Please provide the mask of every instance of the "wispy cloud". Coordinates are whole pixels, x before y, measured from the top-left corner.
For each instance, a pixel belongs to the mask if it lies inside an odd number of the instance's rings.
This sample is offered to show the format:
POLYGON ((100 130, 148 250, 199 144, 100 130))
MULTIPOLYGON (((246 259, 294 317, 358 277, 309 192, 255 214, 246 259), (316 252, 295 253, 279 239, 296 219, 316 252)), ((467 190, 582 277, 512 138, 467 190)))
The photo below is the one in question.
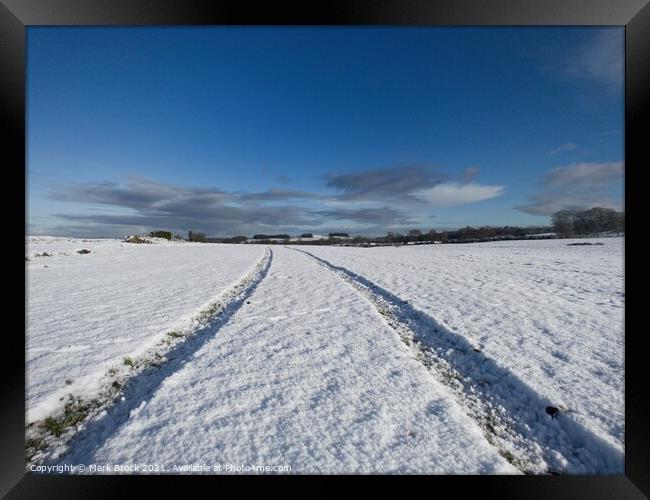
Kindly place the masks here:
POLYGON ((571 151, 575 150, 578 146, 574 143, 570 142, 562 144, 561 145, 554 149, 547 151, 547 154, 552 156, 571 151))
POLYGON ((461 175, 455 178, 442 172, 436 166, 411 166, 372 170, 356 173, 328 177, 327 185, 341 190, 342 194, 337 196, 337 200, 364 201, 398 201, 402 204, 415 204, 421 206, 423 202, 432 207, 446 207, 476 202, 502 195, 505 186, 483 185, 474 181, 480 169, 475 166, 467 168, 461 175))
POLYGON ((594 82, 611 91, 621 91, 624 79, 624 38, 622 29, 603 28, 599 30, 581 46, 576 50, 568 55, 565 60, 564 72, 571 77, 594 82))
POLYGON ((262 174, 272 177, 274 181, 283 184, 287 184, 293 182, 292 179, 285 175, 276 172, 266 167, 262 167, 262 174))
POLYGON ((621 210, 623 202, 620 196, 612 194, 612 189, 621 188, 624 172, 624 162, 611 162, 609 163, 576 163, 551 169, 544 176, 540 193, 530 196, 530 203, 514 207, 519 210, 534 215, 550 215, 557 211, 564 209, 584 210, 596 206, 621 210))
POLYGON ((567 166, 555 167, 546 173, 544 181, 547 186, 559 186, 567 184, 588 188, 605 184, 622 179, 624 168, 623 162, 611 162, 609 163, 575 163, 567 166))
MULTIPOLYGON (((247 195, 228 193, 216 188, 194 188, 169 185, 142 178, 130 178, 124 186, 116 183, 90 183, 70 184, 54 189, 51 194, 52 198, 59 201, 72 201, 94 204, 110 205, 126 209, 128 213, 115 213, 55 214, 59 218, 70 221, 101 224, 119 227, 127 226, 144 227, 164 227, 181 231, 198 226, 204 230, 217 233, 231 232, 239 228, 254 229, 264 226, 279 226, 309 224, 318 222, 306 210, 291 206, 265 206, 245 204, 247 195)), ((275 193, 275 199, 283 200, 297 193, 275 193)), ((258 193, 262 198, 273 198, 273 193, 258 193)))
POLYGON ((604 193, 596 193, 592 194, 586 193, 580 194, 547 193, 531 196, 531 204, 515 207, 522 211, 533 215, 548 216, 558 211, 567 209, 572 210, 586 210, 595 207, 612 208, 616 210, 621 210, 623 205, 622 200, 618 200, 604 193))
POLYGON ((337 199, 344 200, 382 201, 407 197, 412 198, 413 192, 424 187, 432 187, 448 179, 449 175, 443 173, 435 166, 404 166, 369 170, 347 174, 331 174, 325 177, 327 186, 340 192, 337 199))
POLYGON ((473 167, 468 167, 463 173, 460 178, 461 182, 468 183, 473 181, 479 172, 479 167, 475 166, 471 166, 473 167))
POLYGON ((308 191, 284 189, 272 189, 267 191, 256 193, 242 193, 237 196, 238 201, 249 202, 281 201, 296 200, 323 199, 326 197, 318 193, 308 192, 308 191))
POLYGON ((385 206, 376 208, 346 209, 335 209, 315 211, 314 213, 325 218, 336 220, 350 221, 355 223, 370 224, 381 226, 389 226, 415 223, 414 219, 401 211, 390 207, 385 206))
POLYGON ((55 187, 50 193, 51 200, 72 202, 85 205, 83 213, 59 213, 53 215, 73 227, 84 226, 122 232, 129 227, 140 231, 144 228, 166 228, 180 233, 191 229, 204 231, 212 235, 243 234, 268 231, 317 230, 328 227, 383 228, 407 225, 430 219, 432 207, 445 207, 481 201, 501 195, 505 187, 479 184, 474 180, 479 172, 478 167, 470 167, 457 177, 444 173, 432 166, 408 166, 369 170, 346 174, 331 174, 325 177, 323 192, 292 189, 271 189, 259 192, 226 191, 216 187, 189 187, 161 183, 147 178, 133 177, 122 183, 111 182, 71 183, 55 187))

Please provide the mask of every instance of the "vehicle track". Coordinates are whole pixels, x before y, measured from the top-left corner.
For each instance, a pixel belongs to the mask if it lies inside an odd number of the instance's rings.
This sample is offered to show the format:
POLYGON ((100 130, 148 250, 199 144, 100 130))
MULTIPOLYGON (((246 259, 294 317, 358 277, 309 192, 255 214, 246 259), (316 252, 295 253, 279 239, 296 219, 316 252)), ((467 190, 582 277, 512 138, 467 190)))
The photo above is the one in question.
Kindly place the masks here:
POLYGON ((196 326, 183 331, 171 331, 155 348, 139 358, 124 358, 123 365, 112 369, 106 374, 104 387, 95 398, 88 400, 70 393, 62 411, 26 426, 26 468, 33 464, 45 464, 56 461, 73 452, 76 448, 87 446, 91 443, 97 448, 120 424, 127 420, 131 411, 152 394, 163 381, 182 367, 198 349, 217 334, 219 330, 246 301, 268 273, 273 259, 273 253, 268 247, 264 255, 248 273, 230 289, 198 314, 196 326))
POLYGON ((414 357, 420 361, 436 379, 447 387, 464 410, 481 428, 487 441, 497 448, 498 452, 522 472, 527 474, 588 473, 619 472, 623 470, 623 451, 604 440, 571 418, 570 410, 562 409, 552 417, 545 409, 554 406, 553 402, 537 392, 509 371, 474 347, 467 339, 442 326, 431 317, 362 276, 303 250, 292 248, 310 258, 337 275, 356 290, 369 301, 410 349, 414 357))

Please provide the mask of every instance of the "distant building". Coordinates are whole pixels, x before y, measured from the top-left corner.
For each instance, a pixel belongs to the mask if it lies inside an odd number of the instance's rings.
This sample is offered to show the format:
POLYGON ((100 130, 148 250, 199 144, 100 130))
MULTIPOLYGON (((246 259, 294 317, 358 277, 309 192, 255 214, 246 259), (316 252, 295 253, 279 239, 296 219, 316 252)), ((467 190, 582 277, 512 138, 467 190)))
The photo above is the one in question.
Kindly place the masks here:
POLYGON ((305 233, 301 235, 300 238, 313 238, 313 234, 311 233, 305 233))

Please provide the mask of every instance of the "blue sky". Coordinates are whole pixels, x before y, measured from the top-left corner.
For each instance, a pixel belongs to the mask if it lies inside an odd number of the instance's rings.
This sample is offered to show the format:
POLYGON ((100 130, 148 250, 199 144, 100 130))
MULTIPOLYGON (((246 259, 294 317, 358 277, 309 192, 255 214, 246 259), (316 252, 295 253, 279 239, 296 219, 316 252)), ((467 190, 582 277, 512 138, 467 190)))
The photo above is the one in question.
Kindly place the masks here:
POLYGON ((165 228, 184 235, 189 228, 213 236, 277 232, 326 232, 337 230, 366 234, 488 225, 547 225, 550 213, 563 208, 622 207, 624 99, 623 88, 624 28, 363 28, 195 27, 97 28, 29 27, 27 31, 27 208, 29 233, 91 237, 114 236, 165 228))

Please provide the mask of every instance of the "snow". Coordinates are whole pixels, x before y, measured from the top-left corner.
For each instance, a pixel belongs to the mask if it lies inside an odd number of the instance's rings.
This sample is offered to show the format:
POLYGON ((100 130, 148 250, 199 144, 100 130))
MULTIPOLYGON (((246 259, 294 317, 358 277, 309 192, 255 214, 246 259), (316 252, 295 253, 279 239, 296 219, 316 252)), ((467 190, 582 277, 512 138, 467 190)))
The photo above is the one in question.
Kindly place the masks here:
POLYGON ((565 415, 587 430, 589 436, 606 441, 615 464, 612 471, 622 472, 622 456, 624 444, 624 321, 623 238, 602 238, 598 239, 494 242, 477 244, 371 248, 309 247, 309 252, 365 278, 393 295, 409 301, 414 310, 424 313, 452 335, 461 337, 554 406, 566 408, 565 415), (603 243, 595 246, 567 246, 576 242, 603 243))
POLYGON ((26 403, 29 422, 42 418, 61 405, 60 397, 70 392, 88 394, 98 391, 98 381, 110 367, 122 364, 125 356, 136 356, 156 344, 168 331, 183 328, 191 322, 193 315, 245 274, 265 252, 263 246, 217 245, 152 239, 155 244, 132 244, 114 240, 86 240, 45 237, 29 237, 26 249, 26 283, 27 289, 26 312, 26 403), (92 253, 83 255, 75 252, 86 248, 92 253), (46 252, 50 257, 34 256, 46 252))
POLYGON ((474 244, 360 248, 319 246, 233 245, 157 241, 152 245, 132 245, 113 240, 69 240, 58 238, 29 238, 27 252, 27 297, 28 407, 31 422, 61 412, 61 396, 71 393, 87 399, 106 393, 86 420, 59 438, 48 437, 49 448, 36 457, 44 464, 157 464, 152 472, 211 473, 200 464, 221 465, 220 472, 256 471, 249 466, 291 466, 290 473, 442 473, 446 474, 587 473, 622 473, 624 439, 623 332, 623 238, 579 239, 603 245, 568 246, 573 240, 506 241, 474 244), (118 389, 106 392, 106 369, 120 365, 118 389), (137 361, 130 369, 121 363, 126 354, 137 361), (92 251, 85 256, 74 252, 83 247, 92 251), (554 418, 547 411, 549 406, 560 410, 554 418), (45 251, 53 257, 34 257, 45 251))
POLYGON ((137 463, 164 464, 168 472, 174 464, 225 464, 290 465, 292 473, 381 472, 467 473, 517 473, 485 440, 474 422, 462 412, 441 384, 436 383, 367 301, 311 259, 289 249, 274 246, 272 264, 266 277, 222 328, 178 366, 178 370, 152 383, 148 390, 127 394, 125 399, 90 435, 109 435, 103 442, 80 436, 64 463, 137 463))

